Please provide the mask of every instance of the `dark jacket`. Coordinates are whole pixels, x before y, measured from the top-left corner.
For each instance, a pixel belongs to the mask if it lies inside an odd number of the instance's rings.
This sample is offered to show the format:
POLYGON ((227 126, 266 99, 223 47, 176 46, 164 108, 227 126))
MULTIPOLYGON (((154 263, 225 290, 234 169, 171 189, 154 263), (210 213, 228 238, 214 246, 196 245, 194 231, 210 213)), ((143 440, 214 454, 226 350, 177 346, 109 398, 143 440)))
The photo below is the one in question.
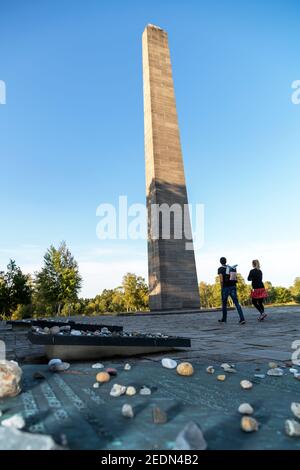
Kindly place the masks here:
POLYGON ((262 282, 263 274, 261 270, 256 268, 253 268, 249 273, 248 277, 248 281, 251 281, 252 283, 252 287, 253 289, 264 288, 264 283, 262 282))

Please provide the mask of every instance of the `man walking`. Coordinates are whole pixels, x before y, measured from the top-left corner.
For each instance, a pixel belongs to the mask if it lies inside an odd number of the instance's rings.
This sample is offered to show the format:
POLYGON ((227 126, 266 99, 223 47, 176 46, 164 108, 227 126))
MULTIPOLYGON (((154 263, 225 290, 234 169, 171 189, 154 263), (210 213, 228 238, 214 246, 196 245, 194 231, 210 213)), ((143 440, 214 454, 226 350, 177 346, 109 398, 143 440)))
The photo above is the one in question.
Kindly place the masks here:
POLYGON ((223 315, 221 320, 217 320, 221 323, 226 323, 227 319, 227 305, 228 297, 232 297, 231 298, 236 308, 240 318, 239 324, 243 325, 246 323, 244 317, 243 312, 238 300, 236 286, 237 280, 236 275, 236 271, 235 267, 231 267, 227 265, 227 261, 225 257, 221 257, 220 260, 221 266, 218 270, 218 274, 220 279, 221 286, 222 304, 222 309, 223 315))

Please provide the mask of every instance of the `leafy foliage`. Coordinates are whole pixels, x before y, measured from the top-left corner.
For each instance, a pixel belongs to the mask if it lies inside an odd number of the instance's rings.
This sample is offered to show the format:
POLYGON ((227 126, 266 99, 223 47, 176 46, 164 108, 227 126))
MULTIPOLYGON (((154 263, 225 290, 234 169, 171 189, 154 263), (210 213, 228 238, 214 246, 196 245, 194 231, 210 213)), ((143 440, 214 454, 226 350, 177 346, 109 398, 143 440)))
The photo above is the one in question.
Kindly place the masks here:
MULTIPOLYGON (((268 297, 265 302, 267 304, 284 304, 292 302, 300 303, 300 277, 295 279, 294 285, 290 288, 280 287, 275 287, 267 280, 264 284, 268 292, 268 297)), ((214 284, 208 284, 202 281, 199 286, 200 298, 202 308, 221 307, 221 291, 219 279, 217 276, 214 284)), ((239 273, 238 275, 237 291, 240 303, 245 306, 251 305, 251 299, 250 295, 251 291, 251 286, 245 282, 244 278, 239 273)), ((228 304, 232 305, 231 299, 228 304)))
POLYGON ((88 314, 99 314, 109 312, 130 312, 148 310, 148 288, 145 282, 144 278, 128 272, 123 278, 122 285, 114 289, 105 289, 103 292, 88 303, 86 310, 88 314))
POLYGON ((57 250, 53 245, 48 249, 44 257, 44 265, 40 272, 36 273, 35 286, 35 297, 37 305, 47 306, 49 312, 52 308, 53 313, 60 315, 63 308, 66 313, 67 306, 77 301, 78 295, 82 282, 77 263, 67 247, 65 242, 62 242, 57 250))
POLYGON ((23 274, 20 268, 16 264, 15 260, 10 260, 7 266, 7 272, 0 272, 0 316, 3 318, 9 318, 18 305, 27 305, 31 303, 32 293, 32 287, 30 281, 30 276, 23 274))

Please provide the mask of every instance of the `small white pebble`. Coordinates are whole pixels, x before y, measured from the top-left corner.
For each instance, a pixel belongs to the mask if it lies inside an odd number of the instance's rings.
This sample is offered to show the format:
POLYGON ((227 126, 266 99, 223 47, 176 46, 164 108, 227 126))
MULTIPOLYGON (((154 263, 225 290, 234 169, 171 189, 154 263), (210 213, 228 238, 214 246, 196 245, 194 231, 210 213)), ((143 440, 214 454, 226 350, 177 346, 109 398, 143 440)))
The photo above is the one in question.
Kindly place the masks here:
POLYGON ((122 415, 127 418, 133 418, 134 416, 134 414, 132 406, 129 404, 124 404, 122 408, 122 415))
POLYGON ((145 387, 142 387, 139 393, 141 394, 139 395, 151 395, 151 389, 148 389, 150 388, 143 386, 145 387))
POLYGON ((250 404, 246 403, 242 403, 239 407, 238 409, 239 413, 247 415, 249 415, 253 414, 254 411, 252 406, 250 404))
POLYGON ((104 368, 104 365, 100 363, 96 363, 91 366, 93 369, 100 369, 104 368))
POLYGON ((246 390, 251 389, 253 386, 252 382, 251 382, 247 380, 242 380, 240 383, 241 387, 246 390))
POLYGON ((21 429, 25 426, 25 422, 22 416, 18 414, 16 414, 2 421, 2 426, 15 428, 17 429, 21 429))

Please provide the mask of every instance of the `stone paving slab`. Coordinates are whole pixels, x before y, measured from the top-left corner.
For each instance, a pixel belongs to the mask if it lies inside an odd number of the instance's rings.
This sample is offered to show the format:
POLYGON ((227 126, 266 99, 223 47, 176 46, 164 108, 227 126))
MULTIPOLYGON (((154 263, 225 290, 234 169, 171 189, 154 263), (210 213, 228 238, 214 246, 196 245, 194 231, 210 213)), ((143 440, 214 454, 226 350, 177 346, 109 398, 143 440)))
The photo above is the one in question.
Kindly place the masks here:
MULTIPOLYGON (((205 359, 212 359, 222 361, 252 361, 263 362, 270 359, 285 361, 291 358, 293 341, 300 340, 300 306, 267 308, 268 318, 262 323, 257 322, 257 313, 255 309, 251 308, 244 309, 247 324, 243 326, 237 325, 238 317, 236 311, 228 311, 228 323, 224 325, 217 322, 221 314, 217 311, 175 313, 127 315, 117 316, 109 315, 94 317, 72 317, 73 320, 90 323, 104 322, 109 325, 121 325, 128 331, 150 332, 155 333, 160 332, 176 336, 184 336, 192 339, 192 347, 187 351, 174 351, 174 357, 181 358, 190 358, 195 361, 205 359)), ((29 343, 26 332, 14 332, 11 328, 0 324, 0 338, 6 341, 8 357, 22 361, 23 357, 42 354, 42 348, 29 343)), ((161 354, 136 358, 139 361, 160 360, 161 354)))
POLYGON ((97 370, 91 368, 91 363, 79 364, 72 364, 70 370, 65 373, 51 373, 45 365, 24 365, 23 392, 17 397, 0 401, 0 408, 3 412, 1 420, 17 412, 22 413, 26 421, 26 431, 51 434, 57 442, 61 444, 62 434, 66 435, 69 449, 109 449, 113 450, 130 449, 172 449, 176 436, 189 421, 193 420, 201 427, 210 449, 300 449, 300 438, 291 438, 284 434, 284 420, 291 417, 290 404, 294 401, 300 402, 300 383, 285 369, 284 377, 271 377, 267 376, 263 379, 254 378, 254 373, 266 373, 268 364, 240 363, 236 364, 237 374, 228 374, 225 382, 217 381, 216 374, 223 372, 219 365, 214 363, 217 371, 212 375, 205 373, 207 363, 199 362, 195 364, 195 374, 191 377, 178 376, 175 370, 164 369, 158 362, 135 363, 130 371, 124 371, 124 362, 106 361, 105 365, 114 365, 118 370, 118 376, 96 389, 92 388, 97 370), (255 408, 255 417, 260 423, 259 432, 247 434, 240 430, 240 416, 237 410, 239 403, 248 402, 255 408), (152 395, 114 398, 108 394, 114 382, 126 385, 133 385, 138 389, 144 384, 152 388, 152 395), (168 422, 160 425, 152 423, 152 409, 155 405, 167 412, 168 422), (136 415, 133 420, 121 416, 121 408, 124 403, 131 403, 136 415), (251 379, 254 383, 253 390, 242 390, 239 384, 241 379, 251 379), (33 373, 41 370, 46 376, 46 380, 34 379, 33 373))
MULTIPOLYGON (((185 315, 166 313, 152 317, 148 314, 144 317, 140 315, 116 316, 105 316, 105 322, 109 324, 122 325, 125 330, 134 330, 144 332, 161 332, 173 335, 186 336, 192 338, 192 347, 189 351, 175 352, 173 356, 196 359, 198 354, 200 361, 205 356, 207 360, 219 358, 220 362, 229 361, 235 362, 253 360, 261 362, 271 359, 285 361, 291 358, 293 341, 300 340, 300 306, 282 306, 284 307, 266 308, 268 316, 266 320, 260 324, 257 320, 257 311, 253 308, 244 309, 247 324, 243 326, 238 325, 238 316, 235 310, 228 311, 228 321, 226 325, 216 322, 221 315, 218 311, 185 313, 185 315)), ((83 319, 89 322, 99 322, 99 317, 83 319)), ((151 360, 159 360, 162 355, 152 355, 151 360)))

